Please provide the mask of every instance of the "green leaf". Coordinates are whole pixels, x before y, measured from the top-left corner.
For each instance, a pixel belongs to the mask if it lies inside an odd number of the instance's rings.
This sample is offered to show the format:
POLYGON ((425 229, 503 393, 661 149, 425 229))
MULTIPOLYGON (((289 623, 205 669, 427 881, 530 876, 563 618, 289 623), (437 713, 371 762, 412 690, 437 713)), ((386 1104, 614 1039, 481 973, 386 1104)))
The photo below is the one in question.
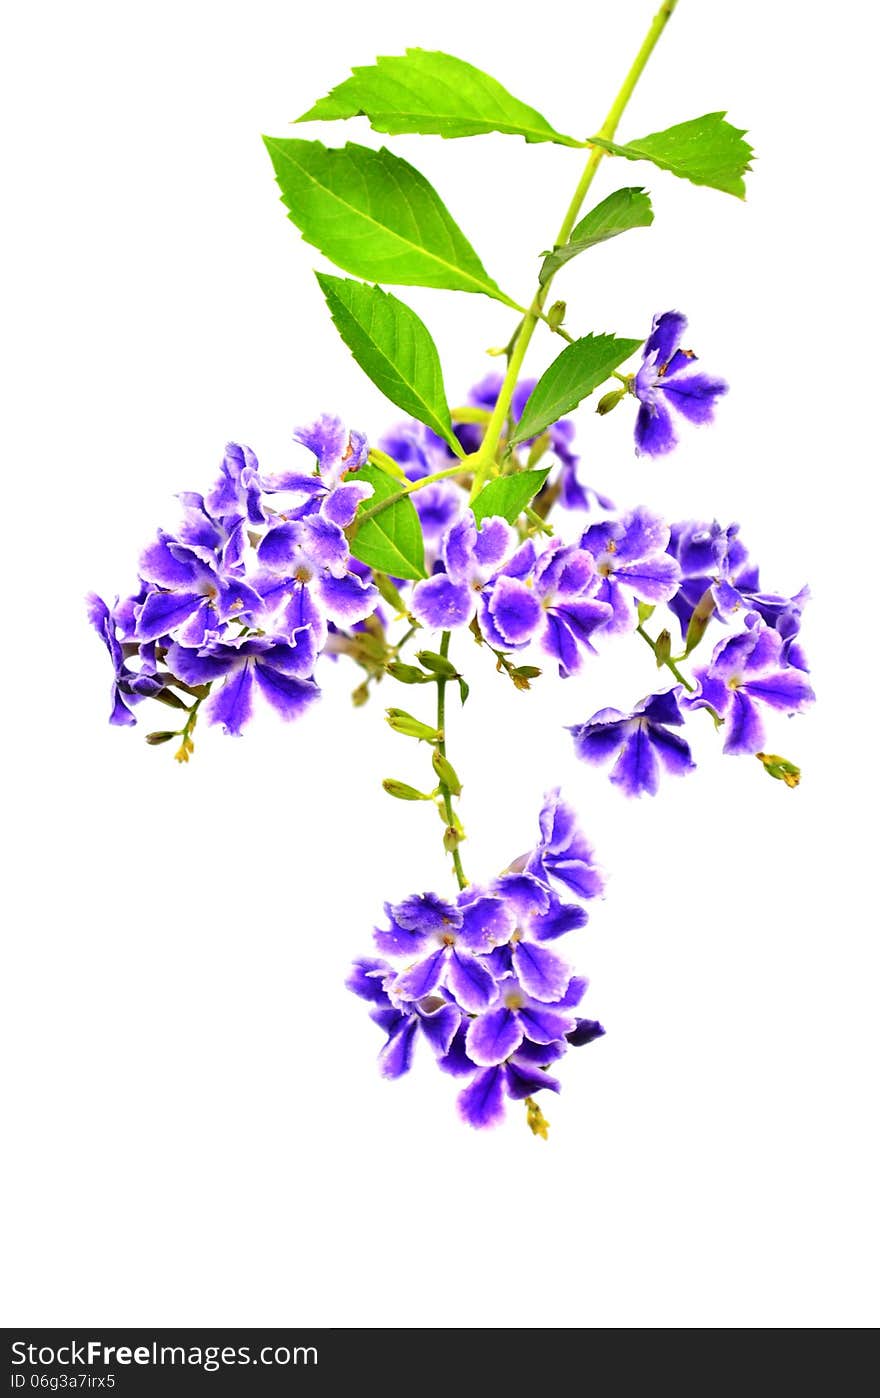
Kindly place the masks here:
POLYGON ((423 541, 420 521, 411 500, 405 497, 397 500, 372 518, 358 525, 358 517, 372 509, 383 500, 399 493, 399 489, 391 479, 374 466, 364 465, 356 472, 357 480, 366 481, 374 487, 374 494, 360 504, 354 523, 350 548, 352 555, 376 570, 399 578, 421 579, 426 577, 423 541))
POLYGON ((339 333, 359 365, 391 402, 429 427, 452 447, 456 454, 461 454, 461 447, 454 434, 444 388, 439 357, 431 335, 417 314, 399 299, 375 286, 318 273, 317 278, 339 333))
POLYGON ((342 149, 329 149, 319 142, 264 137, 285 205, 304 238, 344 270, 363 279, 393 285, 414 285, 482 293, 509 305, 516 306, 496 285, 429 182, 413 167, 384 148, 379 151, 349 143, 342 149))
POLYGON ((638 349, 642 340, 621 339, 609 334, 591 334, 568 345, 540 378, 526 403, 521 417, 509 441, 514 444, 534 437, 569 412, 584 398, 607 379, 617 367, 638 349))
POLYGON ((574 228, 567 243, 546 256, 539 275, 540 284, 544 285, 565 263, 587 249, 632 228, 651 225, 654 216, 649 197, 642 188, 628 187, 614 192, 587 214, 574 228))
POLYGON ((500 83, 469 63, 446 53, 413 48, 401 56, 379 56, 374 65, 354 68, 351 76, 297 120, 301 122, 366 116, 374 130, 390 134, 415 133, 439 135, 446 138, 464 137, 492 132, 521 136, 528 142, 550 142, 579 147, 585 143, 556 131, 539 112, 512 96, 500 83))
POLYGON ((623 145, 619 145, 599 137, 592 138, 591 143, 613 154, 632 160, 649 160, 657 166, 695 184, 708 186, 741 198, 745 197, 744 174, 751 169, 752 147, 742 139, 745 132, 724 121, 725 112, 714 112, 623 145))
POLYGON ((512 525, 544 484, 550 468, 539 470, 525 471, 490 481, 476 497, 471 506, 477 524, 487 517, 500 516, 512 525))

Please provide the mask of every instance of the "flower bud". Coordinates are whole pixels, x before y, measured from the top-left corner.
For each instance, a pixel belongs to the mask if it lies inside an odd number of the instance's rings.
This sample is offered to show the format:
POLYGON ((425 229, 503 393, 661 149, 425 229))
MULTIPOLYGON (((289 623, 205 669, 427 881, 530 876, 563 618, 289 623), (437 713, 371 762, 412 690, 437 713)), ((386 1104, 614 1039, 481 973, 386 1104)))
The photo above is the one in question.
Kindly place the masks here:
POLYGON ((436 748, 432 757, 433 768, 440 781, 449 791, 451 795, 458 796, 461 792, 461 784, 456 772, 446 757, 436 748))
POLYGON ((711 585, 704 593, 698 602, 691 617, 686 634, 685 645, 685 655, 689 655, 699 644, 715 611, 715 598, 711 585))
POLYGON ((388 708, 386 712, 386 720, 394 731, 403 735, 436 743, 440 737, 438 730, 423 723, 405 711, 397 708, 388 708))
POLYGON ((655 610, 655 605, 645 602, 640 601, 637 608, 638 614, 638 621, 641 626, 650 618, 655 610))
POLYGON ((620 388, 609 391, 601 397, 597 405, 596 410, 597 414, 604 416, 613 410, 625 395, 626 391, 625 388, 620 388))
POLYGON ((391 661, 385 667, 388 673, 400 683, 409 684, 416 684, 428 682, 430 677, 422 670, 417 667, 398 661, 391 661))
POLYGON ((406 614, 407 606, 400 592, 387 575, 380 572, 374 572, 373 579, 378 591, 385 601, 399 612, 406 614))
POLYGON ((668 629, 664 629, 658 636, 655 642, 655 655, 657 667, 660 668, 671 658, 671 635, 668 629))
POLYGON ((790 788, 798 787, 800 780, 800 768, 781 756, 762 752, 757 752, 756 756, 768 774, 775 779, 781 780, 790 788))
POLYGON ((421 650, 415 655, 421 665, 435 674, 447 679, 458 679, 458 673, 448 659, 438 653, 427 650, 421 650))
POLYGON ((561 326, 565 318, 567 307, 565 302, 561 300, 557 300, 552 304, 547 312, 547 320, 552 329, 556 330, 561 326))
POLYGON ((443 838, 443 842, 444 848, 447 853, 453 853, 465 838, 464 833, 461 829, 451 826, 447 826, 443 838))
POLYGON ((397 799, 408 801, 428 801, 433 799, 431 794, 426 794, 403 782, 391 778, 383 780, 382 785, 387 794, 397 799))
POLYGON ((165 731, 158 731, 147 734, 145 740, 150 745, 157 745, 165 743, 174 738, 179 736, 179 732, 165 731))

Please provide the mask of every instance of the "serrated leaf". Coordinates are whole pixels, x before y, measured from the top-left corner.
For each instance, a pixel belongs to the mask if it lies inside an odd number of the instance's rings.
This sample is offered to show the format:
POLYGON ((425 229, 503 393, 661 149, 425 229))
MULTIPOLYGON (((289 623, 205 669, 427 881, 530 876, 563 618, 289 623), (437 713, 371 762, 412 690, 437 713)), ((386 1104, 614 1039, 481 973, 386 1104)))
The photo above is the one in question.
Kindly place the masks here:
POLYGON ((319 273, 317 278, 339 333, 360 367, 392 403, 430 428, 460 454, 461 447, 453 432, 438 352, 429 331, 416 313, 400 300, 376 286, 319 273))
POLYGON ((638 349, 642 340, 621 339, 609 334, 591 334, 568 345, 540 378, 526 403, 519 421, 509 441, 515 444, 536 436, 568 413, 584 398, 607 379, 616 368, 638 349))
POLYGON ((357 473, 357 479, 372 484, 375 493, 360 504, 355 520, 350 547, 352 555, 376 570, 398 578, 421 579, 426 577, 423 540, 420 521, 411 500, 407 498, 400 499, 359 525, 358 516, 365 514, 383 500, 400 492, 395 482, 374 466, 364 465, 357 473))
POLYGON ((487 517, 498 516, 513 524, 542 487, 549 473, 549 468, 539 470, 525 471, 490 481, 475 498, 471 506, 477 524, 487 517))
POLYGON ((320 142, 264 137, 285 206, 304 238, 345 271, 369 281, 394 285, 414 285, 482 293, 509 305, 515 305, 487 274, 481 262, 429 182, 413 167, 384 148, 379 151, 349 143, 342 149, 329 149, 320 142))
POLYGON ((539 112, 514 97, 496 80, 467 62, 446 53, 412 48, 403 55, 378 57, 374 65, 353 68, 352 74, 300 118, 299 122, 366 116, 375 131, 392 134, 413 133, 439 135, 447 139, 497 132, 523 137, 528 142, 549 142, 578 147, 585 143, 556 131, 539 112))
POLYGON ((726 112, 713 112, 621 146, 598 137, 592 138, 592 143, 615 155, 631 160, 649 160, 655 165, 695 184, 711 187, 741 198, 745 197, 744 174, 751 169, 752 148, 743 138, 745 131, 736 128, 724 120, 726 112))
POLYGON ((614 192, 587 214, 572 231, 569 241, 546 256, 539 275, 540 284, 544 285, 565 263, 589 248, 632 228, 651 225, 654 216, 649 197, 642 188, 628 187, 614 192))

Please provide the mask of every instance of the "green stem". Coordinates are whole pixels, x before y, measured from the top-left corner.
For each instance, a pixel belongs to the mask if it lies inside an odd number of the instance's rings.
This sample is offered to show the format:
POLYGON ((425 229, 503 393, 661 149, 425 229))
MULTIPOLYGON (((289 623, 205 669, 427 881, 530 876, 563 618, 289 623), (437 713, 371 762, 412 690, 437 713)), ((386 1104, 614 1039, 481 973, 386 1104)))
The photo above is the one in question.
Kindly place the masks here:
MULTIPOLYGON (((445 705, 447 679, 440 675, 437 680, 437 729, 440 736, 437 746, 443 758, 447 756, 446 750, 445 705)), ((458 829, 453 811, 451 794, 447 785, 441 781, 439 785, 447 828, 454 830, 458 829)), ((457 844, 452 851, 452 857, 455 874, 460 891, 466 888, 468 883, 463 868, 457 844)), ((450 639, 450 631, 444 631, 441 637, 440 654, 444 659, 448 658, 450 639)))
MULTIPOLYGON (((675 661, 671 657, 666 659, 662 662, 674 675, 679 682, 691 693, 695 692, 696 686, 688 681, 680 671, 675 661)), ((649 646, 656 657, 657 653, 656 642, 650 637, 641 624, 639 624, 636 629, 638 633, 649 646)))
POLYGON ((461 462, 454 466, 431 474, 416 481, 410 483, 399 491, 385 497, 374 506, 357 516, 348 538, 353 538, 360 526, 392 505, 421 489, 438 481, 460 474, 465 467, 465 463, 461 462))
MULTIPOLYGON (((486 433, 477 456, 471 497, 472 501, 483 486, 494 461, 526 353, 536 326, 543 317, 543 310, 553 279, 552 274, 537 292, 522 322, 508 362, 508 369, 486 433)), ((665 0, 653 21, 634 61, 597 135, 606 140, 612 140, 623 112, 657 42, 677 4, 677 0, 665 0)), ((556 239, 557 246, 567 242, 604 153, 601 147, 594 147, 567 210, 556 239)))

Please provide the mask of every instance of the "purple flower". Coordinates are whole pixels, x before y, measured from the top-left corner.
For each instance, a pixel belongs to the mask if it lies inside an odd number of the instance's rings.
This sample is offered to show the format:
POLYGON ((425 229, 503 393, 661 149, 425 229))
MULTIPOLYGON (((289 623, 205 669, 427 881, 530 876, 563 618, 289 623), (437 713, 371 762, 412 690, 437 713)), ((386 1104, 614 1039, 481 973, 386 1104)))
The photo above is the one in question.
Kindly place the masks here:
POLYGON ((525 872, 526 856, 486 887, 467 887, 451 900, 429 891, 386 906, 388 925, 376 929, 375 938, 381 957, 357 962, 347 985, 372 1005, 371 1016, 387 1035, 379 1061, 384 1076, 395 1077, 409 1070, 416 1036, 427 1036, 442 1071, 470 1080, 459 1097, 459 1113, 473 1126, 489 1126, 500 1118, 505 1096, 521 1100, 545 1088, 557 1091, 560 1084, 545 1071, 571 1047, 603 1033, 597 1022, 579 1019, 576 1012, 588 985, 548 944, 586 923, 585 909, 563 901, 541 872, 588 899, 602 887, 588 848, 567 807, 552 793, 542 814, 542 841, 534 869, 525 872))
POLYGON ((610 780, 630 796, 655 795, 658 789, 660 765, 674 774, 685 774, 695 767, 688 745, 683 738, 670 730, 684 722, 678 703, 681 686, 666 692, 650 696, 629 713, 624 714, 612 708, 600 710, 584 723, 568 728, 574 737, 576 755, 584 761, 599 764, 616 757, 610 780))
POLYGON ((399 1077, 410 1070, 415 1040, 419 1032, 426 1038, 438 1058, 446 1055, 462 1020, 462 1013, 455 1005, 438 997, 427 997, 421 1001, 401 1007, 394 1004, 385 987, 394 973, 388 963, 377 959, 363 959, 355 963, 345 986, 373 1004, 369 1017, 386 1032, 386 1040, 379 1054, 380 1072, 387 1078, 399 1077))
POLYGON ((466 1052, 471 1061, 480 1067, 494 1067, 514 1055, 525 1040, 544 1046, 560 1042, 575 1029, 576 1021, 571 1011, 586 989, 586 982, 578 977, 571 996, 561 994, 550 1004, 529 994, 516 976, 508 976, 498 984, 496 996, 491 1008, 471 1019, 466 1032, 466 1052))
POLYGON ((538 638, 543 649, 557 660, 560 677, 567 677, 581 669, 584 651, 595 653, 590 639, 595 631, 606 626, 612 614, 611 606, 594 596, 597 583, 593 558, 586 550, 564 545, 560 539, 553 539, 539 555, 531 539, 522 545, 485 594, 480 620, 484 634, 491 644, 503 649, 517 649, 538 638))
POLYGON ((376 608, 379 594, 375 586, 351 571, 348 543, 341 527, 320 513, 274 525, 258 544, 257 557, 262 569, 254 579, 254 587, 260 595, 277 631, 286 634, 305 624, 313 627, 320 647, 326 638, 326 618, 346 627, 363 620, 376 608))
POLYGON ((799 712, 816 697, 801 669, 786 664, 784 651, 786 643, 780 632, 768 626, 754 611, 746 617, 746 630, 724 639, 716 646, 709 666, 694 670, 700 688, 697 694, 682 701, 686 708, 712 707, 725 722, 724 752, 730 754, 753 754, 765 745, 764 729, 760 706, 765 705, 788 715, 799 712))
POLYGON ((457 1105, 460 1116, 465 1123, 479 1129, 492 1127, 500 1123, 504 1116, 504 1099, 525 1100, 543 1089, 560 1092, 560 1081, 544 1070, 553 1059, 549 1054, 547 1064, 535 1063, 527 1053, 517 1052, 504 1062, 477 1073, 458 1096, 457 1105))
POLYGON ((285 720, 296 719, 321 693, 311 676, 315 658, 314 642, 307 629, 303 628, 288 642, 275 640, 267 636, 241 637, 234 641, 212 642, 199 650, 190 649, 174 643, 168 651, 167 662, 174 675, 192 685, 223 683, 214 688, 202 711, 208 723, 222 724, 227 734, 239 736, 252 715, 255 685, 273 709, 285 720))
POLYGON ((156 677, 155 645, 140 645, 132 640, 133 632, 131 627, 120 626, 119 605, 111 612, 106 603, 97 594, 89 593, 86 598, 88 619, 104 643, 110 656, 114 672, 111 699, 110 723, 119 726, 131 726, 137 722, 131 708, 145 697, 155 697, 163 688, 163 682, 156 677), (132 670, 127 662, 134 655, 140 658, 140 670, 132 670), (116 633, 120 629, 130 638, 122 642, 116 633))
POLYGON ((196 549, 182 544, 170 534, 159 530, 157 541, 142 553, 139 565, 140 576, 151 585, 138 614, 135 634, 139 640, 147 642, 169 637, 183 645, 196 648, 220 637, 222 629, 229 620, 238 622, 258 616, 263 611, 263 601, 258 592, 240 577, 225 574, 214 564, 205 560, 196 549))
POLYGON ((740 612, 755 611, 786 640, 785 661, 804 670, 808 668, 797 640, 803 608, 809 597, 809 589, 805 587, 792 597, 761 591, 759 569, 751 560, 739 536, 739 524, 733 524, 724 530, 717 522, 707 523, 685 521, 672 525, 668 552, 678 559, 682 574, 680 589, 668 604, 679 620, 684 637, 695 608, 708 595, 717 615, 724 621, 730 621, 740 612))
POLYGON ((580 829, 577 817, 572 807, 563 801, 558 788, 547 792, 539 818, 540 842, 526 861, 525 870, 549 885, 555 880, 581 899, 588 900, 600 895, 604 887, 604 879, 595 864, 593 850, 580 829))
POLYGON ((631 390, 640 401, 635 430, 636 452, 653 456, 666 454, 676 445, 677 439, 671 407, 692 423, 701 424, 713 421, 715 399, 727 392, 728 386, 723 380, 705 375, 694 368, 696 358, 692 351, 680 349, 680 341, 687 325, 686 317, 677 312, 667 312, 655 317, 651 333, 644 347, 642 364, 631 384, 631 390))
POLYGON ((590 527, 583 534, 579 545, 594 557, 599 581, 595 594, 598 599, 609 604, 612 614, 606 628, 612 632, 630 631, 637 623, 632 597, 654 604, 669 601, 678 589, 680 573, 676 561, 668 554, 669 529, 662 519, 641 506, 616 519, 608 520, 590 527))
POLYGON ((468 625, 473 616, 481 593, 486 585, 498 572, 513 550, 516 540, 515 533, 503 519, 495 517, 485 518, 478 529, 472 513, 469 509, 448 531, 441 546, 445 571, 436 573, 429 579, 418 582, 413 590, 411 608, 414 616, 425 625, 441 630, 449 630, 468 625))

